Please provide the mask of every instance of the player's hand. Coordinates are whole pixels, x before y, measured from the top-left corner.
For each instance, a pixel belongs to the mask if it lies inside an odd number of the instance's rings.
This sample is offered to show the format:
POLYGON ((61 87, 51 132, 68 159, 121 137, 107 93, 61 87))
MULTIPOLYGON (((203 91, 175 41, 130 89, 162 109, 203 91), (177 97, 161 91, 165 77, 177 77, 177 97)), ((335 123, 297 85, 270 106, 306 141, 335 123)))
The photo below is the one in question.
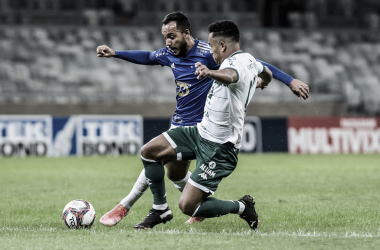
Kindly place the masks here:
POLYGON ((297 79, 293 79, 289 86, 289 87, 294 94, 299 98, 297 99, 301 99, 301 96, 305 101, 309 96, 309 86, 301 81, 297 79))
POLYGON ((102 45, 97 47, 97 56, 100 57, 114 57, 116 55, 115 51, 106 45, 102 45))
POLYGON ((261 88, 263 90, 268 86, 269 82, 265 84, 263 80, 259 77, 257 81, 256 89, 257 88, 261 88))
POLYGON ((207 67, 207 66, 204 65, 203 66, 201 62, 197 62, 195 65, 196 69, 195 71, 195 75, 198 75, 197 79, 201 79, 205 77, 210 76, 210 71, 207 67))

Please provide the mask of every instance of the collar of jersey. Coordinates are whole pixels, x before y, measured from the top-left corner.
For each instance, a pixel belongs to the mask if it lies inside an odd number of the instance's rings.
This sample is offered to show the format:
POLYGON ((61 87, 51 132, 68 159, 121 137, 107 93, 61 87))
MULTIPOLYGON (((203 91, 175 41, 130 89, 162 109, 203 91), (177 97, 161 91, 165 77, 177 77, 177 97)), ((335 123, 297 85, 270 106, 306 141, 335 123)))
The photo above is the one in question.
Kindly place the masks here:
POLYGON ((237 54, 244 53, 242 50, 238 50, 240 51, 237 51, 233 53, 229 56, 229 58, 237 54))

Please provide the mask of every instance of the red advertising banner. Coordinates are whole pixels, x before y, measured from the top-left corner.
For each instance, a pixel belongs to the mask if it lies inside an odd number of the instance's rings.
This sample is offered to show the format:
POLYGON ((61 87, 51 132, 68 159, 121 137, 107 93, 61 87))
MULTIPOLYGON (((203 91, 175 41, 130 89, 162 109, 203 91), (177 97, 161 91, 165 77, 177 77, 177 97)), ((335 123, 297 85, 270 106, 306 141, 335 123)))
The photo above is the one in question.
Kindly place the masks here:
POLYGON ((361 153, 367 154, 374 153, 380 153, 380 118, 340 117, 316 117, 312 118, 308 117, 290 117, 288 120, 288 148, 289 152, 295 154, 299 153, 304 154, 334 154, 341 153, 345 154, 352 153, 356 154, 361 153))

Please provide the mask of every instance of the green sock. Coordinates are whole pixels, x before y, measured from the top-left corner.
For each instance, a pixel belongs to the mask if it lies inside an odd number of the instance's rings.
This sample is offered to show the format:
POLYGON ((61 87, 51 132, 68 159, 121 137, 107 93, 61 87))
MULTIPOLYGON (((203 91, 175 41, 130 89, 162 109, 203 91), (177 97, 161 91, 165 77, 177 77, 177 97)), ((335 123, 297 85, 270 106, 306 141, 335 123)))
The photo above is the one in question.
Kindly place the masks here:
POLYGON ((208 218, 217 217, 231 213, 236 214, 239 212, 239 208, 240 206, 238 201, 232 201, 220 200, 213 197, 209 197, 204 201, 202 202, 194 216, 199 217, 203 217, 208 218))
POLYGON ((164 182, 165 172, 164 167, 160 160, 160 162, 150 162, 143 160, 142 160, 145 170, 145 175, 148 180, 149 184, 149 186, 153 195, 153 204, 155 205, 159 205, 167 203, 166 197, 165 180, 164 182))

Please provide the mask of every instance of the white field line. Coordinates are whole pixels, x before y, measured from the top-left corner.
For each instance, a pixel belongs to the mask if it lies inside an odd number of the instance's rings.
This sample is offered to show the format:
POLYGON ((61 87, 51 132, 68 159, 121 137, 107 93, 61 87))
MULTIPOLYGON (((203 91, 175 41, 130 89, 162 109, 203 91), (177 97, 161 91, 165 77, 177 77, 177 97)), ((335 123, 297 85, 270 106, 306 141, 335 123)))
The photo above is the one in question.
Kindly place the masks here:
MULTIPOLYGON (((156 228, 158 229, 154 229, 146 231, 133 231, 139 233, 160 234, 177 235, 205 235, 222 236, 226 235, 231 236, 250 236, 248 235, 257 236, 265 236, 274 237, 278 236, 301 237, 316 237, 339 238, 380 238, 380 228, 377 233, 373 233, 353 231, 339 232, 341 233, 333 232, 321 232, 315 231, 311 232, 307 232, 300 230, 295 232, 287 231, 273 231, 269 233, 265 233, 260 231, 261 230, 255 231, 247 230, 237 231, 223 230, 217 233, 213 232, 198 230, 191 228, 188 230, 179 230, 175 229, 165 230, 156 228)), ((36 229, 30 228, 13 228, 1 227, 0 232, 42 232, 62 231, 62 229, 54 228, 40 228, 36 229)), ((90 229, 88 233, 97 233, 101 234, 106 232, 103 230, 90 229)), ((130 230, 122 229, 117 231, 122 234, 130 230)), ((69 232, 72 230, 66 230, 69 232)), ((115 234, 116 232, 112 232, 115 234)))
POLYGON ((260 232, 260 230, 256 231, 247 230, 243 230, 239 232, 235 231, 223 230, 218 233, 212 233, 204 231, 198 231, 192 228, 188 231, 176 230, 163 230, 149 231, 153 233, 157 232, 165 234, 182 234, 205 235, 216 235, 214 236, 223 235, 228 235, 245 236, 250 235, 255 236, 253 235, 262 236, 280 236, 303 237, 320 237, 343 238, 380 238, 380 229, 376 234, 365 232, 348 231, 344 233, 328 232, 319 232, 315 231, 311 232, 305 232, 301 230, 296 232, 282 231, 273 231, 269 233, 260 232))

